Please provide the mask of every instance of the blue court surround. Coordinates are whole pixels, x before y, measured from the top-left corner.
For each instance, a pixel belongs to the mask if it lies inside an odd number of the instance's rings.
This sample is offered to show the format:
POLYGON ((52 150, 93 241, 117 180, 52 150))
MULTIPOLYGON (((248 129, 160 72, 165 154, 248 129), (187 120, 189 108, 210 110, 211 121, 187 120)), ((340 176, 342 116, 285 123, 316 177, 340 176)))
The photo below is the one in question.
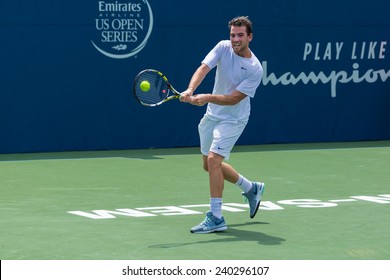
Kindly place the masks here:
MULTIPOLYGON (((197 124, 206 109, 172 101, 157 108, 142 107, 133 97, 131 89, 134 76, 144 68, 156 68, 166 74, 176 89, 185 90, 191 76, 209 50, 220 40, 228 38, 227 21, 238 15, 248 15, 254 23, 254 37, 250 47, 262 62, 265 71, 263 80, 252 102, 252 112, 250 121, 238 144, 247 144, 379 140, 390 139, 390 20, 388 14, 390 2, 385 0, 360 1, 313 1, 305 0, 247 1, 238 7, 234 1, 197 1, 189 2, 180 0, 116 1, 77 0, 57 1, 41 0, 35 1, 16 0, 0 2, 0 153, 84 150, 92 150, 198 146, 197 124), (121 54, 135 52, 130 57, 122 59, 109 57, 98 50, 95 45, 106 52, 121 54)), ((199 93, 212 91, 214 71, 198 89, 199 93)))

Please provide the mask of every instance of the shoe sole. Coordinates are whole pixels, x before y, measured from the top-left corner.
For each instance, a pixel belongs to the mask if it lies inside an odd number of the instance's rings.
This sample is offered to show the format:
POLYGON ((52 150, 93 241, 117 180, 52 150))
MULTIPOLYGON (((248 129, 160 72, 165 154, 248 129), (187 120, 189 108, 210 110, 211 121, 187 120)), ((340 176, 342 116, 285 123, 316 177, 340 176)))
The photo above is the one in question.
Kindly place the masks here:
MULTIPOLYGON (((251 219, 253 219, 256 215, 258 211, 259 205, 260 207, 261 200, 262 199, 260 199, 257 204, 256 207, 256 208, 255 212, 251 215, 250 216, 251 219)), ((263 194, 265 189, 265 185, 266 184, 262 183, 262 187, 260 195, 261 198, 263 194)))
POLYGON ((206 231, 194 231, 190 230, 191 233, 200 234, 204 234, 216 232, 221 232, 227 230, 227 226, 222 226, 224 227, 221 227, 213 229, 206 231))

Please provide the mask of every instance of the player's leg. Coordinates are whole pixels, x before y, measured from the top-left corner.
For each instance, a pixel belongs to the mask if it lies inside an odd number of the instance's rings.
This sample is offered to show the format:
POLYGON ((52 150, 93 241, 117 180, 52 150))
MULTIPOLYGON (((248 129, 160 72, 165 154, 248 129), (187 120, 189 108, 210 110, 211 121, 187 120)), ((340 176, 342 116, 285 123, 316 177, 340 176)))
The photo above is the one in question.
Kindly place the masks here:
POLYGON ((222 196, 224 185, 224 179, 221 164, 223 159, 220 155, 214 154, 210 154, 209 151, 213 138, 213 131, 217 122, 209 120, 206 116, 201 121, 198 127, 199 131, 203 164, 203 169, 209 173, 210 191, 210 211, 207 212, 204 220, 198 225, 190 229, 192 233, 208 233, 222 231, 226 230, 227 228, 226 222, 222 216, 222 196))
POLYGON ((222 215, 222 197, 224 186, 224 180, 221 163, 222 163, 223 157, 219 155, 210 152, 208 156, 203 155, 203 163, 204 169, 208 171, 209 176, 210 188, 210 210, 206 214, 206 218, 198 225, 192 228, 191 231, 193 233, 207 233, 223 231, 227 229, 227 226, 223 216, 222 215))
MULTIPOLYGON (((250 218, 253 218, 257 212, 261 201, 264 190, 264 183, 252 182, 237 172, 233 167, 222 160, 228 160, 231 152, 236 142, 242 133, 246 125, 246 122, 239 122, 221 122, 216 125, 213 131, 213 141, 211 145, 207 163, 210 165, 210 155, 218 154, 220 160, 215 161, 215 167, 217 167, 214 172, 220 176, 221 170, 225 180, 237 185, 243 192, 242 194, 248 201, 250 209, 250 218)), ((221 181, 219 176, 210 174, 210 189, 217 192, 212 194, 218 194, 217 182, 221 181), (214 187, 211 185, 214 181, 214 187)), ((208 166, 209 174, 210 172, 210 166, 208 166)))
POLYGON ((224 175, 222 167, 222 162, 224 158, 224 157, 218 154, 211 152, 210 152, 207 158, 207 162, 209 177, 210 191, 210 195, 213 199, 213 197, 218 197, 222 198, 224 186, 224 175))
POLYGON ((238 180, 240 175, 239 174, 232 166, 225 162, 222 162, 222 169, 224 177, 225 180, 231 183, 235 184, 238 180))

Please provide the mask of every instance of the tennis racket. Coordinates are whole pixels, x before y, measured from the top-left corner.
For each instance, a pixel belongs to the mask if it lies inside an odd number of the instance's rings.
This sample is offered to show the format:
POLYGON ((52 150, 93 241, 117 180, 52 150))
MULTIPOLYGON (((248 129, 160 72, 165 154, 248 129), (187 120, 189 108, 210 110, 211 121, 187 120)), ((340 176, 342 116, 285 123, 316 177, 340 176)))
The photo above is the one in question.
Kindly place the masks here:
POLYGON ((147 69, 140 72, 136 77, 133 84, 133 92, 136 98, 142 105, 151 107, 160 105, 170 100, 180 98, 181 94, 172 87, 165 75, 160 72, 156 70, 151 69, 147 69))

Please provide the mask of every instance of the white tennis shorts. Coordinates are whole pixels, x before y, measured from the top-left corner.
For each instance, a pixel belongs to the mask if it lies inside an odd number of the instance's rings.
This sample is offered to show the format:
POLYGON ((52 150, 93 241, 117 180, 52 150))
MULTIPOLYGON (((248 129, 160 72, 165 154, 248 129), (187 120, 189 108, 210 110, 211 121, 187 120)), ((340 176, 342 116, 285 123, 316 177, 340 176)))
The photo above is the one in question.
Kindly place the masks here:
POLYGON ((233 148, 235 144, 246 127, 247 121, 216 121, 212 120, 205 115, 201 120, 198 126, 199 135, 200 139, 200 143, 201 153, 206 156, 211 152, 218 154, 224 157, 225 161, 229 159, 230 153, 233 148))

